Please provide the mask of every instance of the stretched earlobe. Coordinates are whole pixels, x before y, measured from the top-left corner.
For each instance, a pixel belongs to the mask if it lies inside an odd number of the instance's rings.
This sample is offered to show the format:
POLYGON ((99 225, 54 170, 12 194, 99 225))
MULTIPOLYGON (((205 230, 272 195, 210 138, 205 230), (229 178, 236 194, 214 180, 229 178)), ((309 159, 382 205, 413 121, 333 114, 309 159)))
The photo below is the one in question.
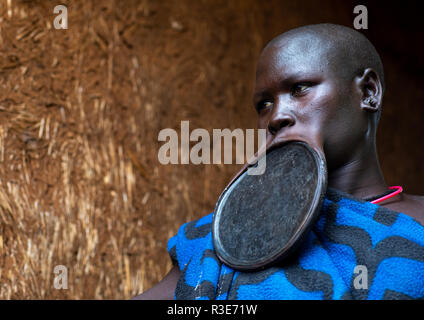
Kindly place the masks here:
POLYGON ((376 72, 370 68, 366 68, 361 76, 357 78, 357 82, 358 88, 360 92, 361 97, 361 108, 367 111, 372 113, 376 112, 380 109, 381 105, 382 97, 382 87, 381 82, 376 72))
POLYGON ((376 99, 372 97, 367 97, 363 100, 363 104, 364 103, 370 106, 370 107, 374 109, 376 107, 377 103, 376 99))

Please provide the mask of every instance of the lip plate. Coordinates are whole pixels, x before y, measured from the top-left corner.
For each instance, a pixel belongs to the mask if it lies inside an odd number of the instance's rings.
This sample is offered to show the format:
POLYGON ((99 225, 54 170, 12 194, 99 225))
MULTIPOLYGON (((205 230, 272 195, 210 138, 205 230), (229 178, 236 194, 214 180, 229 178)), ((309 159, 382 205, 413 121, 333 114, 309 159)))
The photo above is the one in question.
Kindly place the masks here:
POLYGON ((316 187, 311 206, 303 219, 286 245, 271 256, 253 263, 240 260, 233 257, 229 254, 223 245, 221 239, 219 232, 219 226, 221 219, 221 213, 222 211, 221 204, 225 202, 229 195, 232 191, 246 174, 245 171, 235 179, 232 184, 226 188, 219 198, 215 210, 212 225, 212 231, 213 241, 218 258, 227 265, 237 270, 246 271, 252 271, 265 268, 281 261, 295 251, 302 242, 304 238, 314 224, 320 213, 327 185, 327 173, 325 159, 320 153, 303 141, 287 141, 285 140, 271 145, 267 150, 267 154, 278 148, 290 143, 303 145, 311 154, 317 168, 317 180, 316 187))

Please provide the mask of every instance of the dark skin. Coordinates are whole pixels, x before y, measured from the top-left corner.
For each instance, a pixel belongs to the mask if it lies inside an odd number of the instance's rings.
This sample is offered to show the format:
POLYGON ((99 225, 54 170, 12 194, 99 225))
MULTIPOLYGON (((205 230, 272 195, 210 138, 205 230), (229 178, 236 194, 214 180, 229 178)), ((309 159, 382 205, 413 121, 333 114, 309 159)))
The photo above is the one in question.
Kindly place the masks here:
MULTIPOLYGON (((388 187, 383 176, 378 159, 376 147, 376 133, 378 122, 377 113, 382 104, 383 89, 381 80, 374 68, 365 68, 350 80, 342 79, 334 69, 327 67, 325 62, 331 60, 329 56, 333 51, 328 49, 332 45, 330 40, 329 46, 322 46, 320 41, 312 41, 309 35, 291 35, 282 38, 277 42, 267 46, 262 53, 258 61, 253 102, 258 113, 258 127, 267 130, 267 143, 268 147, 290 140, 303 140, 324 153, 327 162, 328 174, 328 186, 360 198, 364 198, 381 194, 387 191, 388 187)), ((424 225, 424 197, 402 193, 379 204, 389 209, 406 214, 424 225)), ((177 282, 181 273, 176 265, 161 282, 135 299, 173 299, 177 282)))

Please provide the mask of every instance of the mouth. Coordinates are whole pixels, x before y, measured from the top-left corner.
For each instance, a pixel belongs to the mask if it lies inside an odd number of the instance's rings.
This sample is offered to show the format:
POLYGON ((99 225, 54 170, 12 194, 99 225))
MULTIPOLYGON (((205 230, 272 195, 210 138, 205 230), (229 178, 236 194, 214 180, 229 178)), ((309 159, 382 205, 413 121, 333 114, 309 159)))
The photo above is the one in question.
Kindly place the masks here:
POLYGON ((297 136, 278 136, 273 139, 267 143, 266 151, 267 153, 273 150, 281 147, 288 143, 297 141, 298 142, 303 142, 309 145, 308 141, 305 139, 301 137, 296 135, 297 136))
POLYGON ((309 146, 308 140, 298 135, 280 135, 275 137, 267 138, 266 142, 255 154, 252 159, 248 160, 243 169, 247 168, 248 166, 253 165, 260 159, 265 155, 276 149, 277 149, 291 142, 301 142, 305 143, 309 146))
MULTIPOLYGON (((266 143, 266 152, 270 152, 270 151, 280 147, 290 142, 301 142, 305 143, 311 147, 322 155, 324 155, 324 149, 322 141, 323 141, 321 137, 317 135, 311 134, 303 134, 299 132, 285 132, 279 135, 268 137, 266 143)), ((262 155, 264 150, 260 150, 262 155)))
POLYGON ((237 178, 247 170, 250 166, 254 166, 262 157, 273 150, 277 149, 288 143, 293 142, 302 142, 306 144, 312 148, 321 155, 322 158, 325 159, 324 151, 320 147, 319 141, 314 140, 298 134, 292 134, 288 135, 286 134, 284 135, 280 135, 267 137, 266 141, 255 154, 252 158, 248 160, 235 176, 231 180, 224 190, 228 189, 237 178))

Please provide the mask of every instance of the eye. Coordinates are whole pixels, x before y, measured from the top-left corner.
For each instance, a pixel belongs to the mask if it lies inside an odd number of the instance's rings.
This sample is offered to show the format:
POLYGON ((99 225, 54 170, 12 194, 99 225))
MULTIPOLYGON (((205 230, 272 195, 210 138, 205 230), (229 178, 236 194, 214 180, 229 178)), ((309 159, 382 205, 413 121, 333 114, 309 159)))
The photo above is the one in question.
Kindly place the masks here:
POLYGON ((263 101, 258 102, 255 107, 258 113, 267 108, 270 108, 271 107, 273 103, 271 101, 267 100, 263 100, 263 101))
POLYGON ((295 96, 300 96, 306 93, 307 91, 313 84, 308 82, 299 82, 301 83, 297 83, 292 86, 290 92, 292 96, 297 97, 295 96))

